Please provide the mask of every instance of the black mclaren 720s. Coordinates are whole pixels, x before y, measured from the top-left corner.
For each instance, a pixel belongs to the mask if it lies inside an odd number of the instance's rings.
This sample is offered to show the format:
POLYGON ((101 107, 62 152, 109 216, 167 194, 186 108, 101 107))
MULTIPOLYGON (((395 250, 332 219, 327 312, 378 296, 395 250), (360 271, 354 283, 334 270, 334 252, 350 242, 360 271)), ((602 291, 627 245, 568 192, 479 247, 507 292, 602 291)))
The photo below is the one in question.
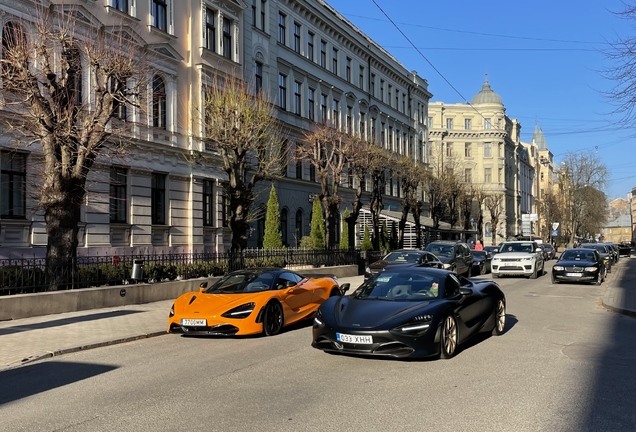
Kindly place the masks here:
POLYGON ((321 305, 314 318, 312 346, 327 352, 351 355, 404 358, 435 357, 449 359, 455 354, 458 346, 473 336, 487 332, 498 336, 504 333, 506 314, 506 298, 497 283, 489 279, 468 279, 446 270, 414 266, 389 266, 385 271, 367 280, 349 296, 339 296, 330 298, 321 305))

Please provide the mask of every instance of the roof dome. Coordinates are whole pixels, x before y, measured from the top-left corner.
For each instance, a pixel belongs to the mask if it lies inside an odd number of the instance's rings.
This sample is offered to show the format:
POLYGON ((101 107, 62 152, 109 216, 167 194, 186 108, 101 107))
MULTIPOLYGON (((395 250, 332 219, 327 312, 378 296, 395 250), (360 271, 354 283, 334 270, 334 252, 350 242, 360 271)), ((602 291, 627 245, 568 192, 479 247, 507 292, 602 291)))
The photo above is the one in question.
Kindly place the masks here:
POLYGON ((495 92, 491 88, 490 83, 489 85, 487 74, 485 80, 485 81, 480 92, 476 94, 472 100, 471 104, 475 105, 478 104, 496 104, 503 105, 501 97, 495 92))

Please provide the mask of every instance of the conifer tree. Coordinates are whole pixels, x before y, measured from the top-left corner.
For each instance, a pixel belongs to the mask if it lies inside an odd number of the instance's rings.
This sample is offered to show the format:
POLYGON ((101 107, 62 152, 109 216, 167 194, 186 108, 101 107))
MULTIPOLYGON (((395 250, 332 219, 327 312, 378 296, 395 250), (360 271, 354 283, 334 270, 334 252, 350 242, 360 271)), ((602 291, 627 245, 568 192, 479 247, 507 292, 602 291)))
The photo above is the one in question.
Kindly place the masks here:
POLYGON ((381 236, 380 243, 382 251, 383 250, 391 250, 391 248, 388 234, 388 230, 386 222, 386 220, 382 221, 381 236))
POLYGON ((272 184, 267 205, 263 243, 263 249, 280 249, 283 247, 282 240, 282 235, 280 225, 280 216, 279 203, 274 185, 272 184))
POLYGON ((368 225, 365 225, 363 239, 361 245, 361 250, 373 250, 373 245, 371 241, 368 225))
POLYGON ((311 242, 311 246, 315 249, 325 249, 325 227, 324 220, 322 212, 322 207, 321 203, 319 199, 313 199, 312 215, 310 233, 311 242))
POLYGON ((341 230, 340 249, 349 249, 349 234, 348 225, 346 222, 350 215, 349 209, 346 207, 343 213, 341 226, 341 230))

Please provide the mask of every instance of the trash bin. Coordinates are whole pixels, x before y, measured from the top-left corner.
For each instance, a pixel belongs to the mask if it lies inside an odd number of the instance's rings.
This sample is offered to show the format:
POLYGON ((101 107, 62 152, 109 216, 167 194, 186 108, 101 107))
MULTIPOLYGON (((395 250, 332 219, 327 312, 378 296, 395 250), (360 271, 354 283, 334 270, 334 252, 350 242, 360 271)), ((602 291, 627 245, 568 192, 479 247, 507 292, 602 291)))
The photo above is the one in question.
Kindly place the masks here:
POLYGON ((134 260, 132 268, 132 272, 131 279, 138 281, 143 279, 143 260, 134 260))

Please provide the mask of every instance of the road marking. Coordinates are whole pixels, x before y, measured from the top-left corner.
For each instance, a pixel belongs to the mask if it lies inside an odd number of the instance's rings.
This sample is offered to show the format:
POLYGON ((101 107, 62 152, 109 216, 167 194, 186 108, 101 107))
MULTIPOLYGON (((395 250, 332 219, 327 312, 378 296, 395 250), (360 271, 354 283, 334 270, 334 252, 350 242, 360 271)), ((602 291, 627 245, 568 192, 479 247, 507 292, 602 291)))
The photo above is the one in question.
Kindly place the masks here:
POLYGON ((587 297, 575 296, 556 295, 541 295, 532 293, 528 296, 535 297, 545 297, 564 298, 574 298, 583 299, 587 297))

